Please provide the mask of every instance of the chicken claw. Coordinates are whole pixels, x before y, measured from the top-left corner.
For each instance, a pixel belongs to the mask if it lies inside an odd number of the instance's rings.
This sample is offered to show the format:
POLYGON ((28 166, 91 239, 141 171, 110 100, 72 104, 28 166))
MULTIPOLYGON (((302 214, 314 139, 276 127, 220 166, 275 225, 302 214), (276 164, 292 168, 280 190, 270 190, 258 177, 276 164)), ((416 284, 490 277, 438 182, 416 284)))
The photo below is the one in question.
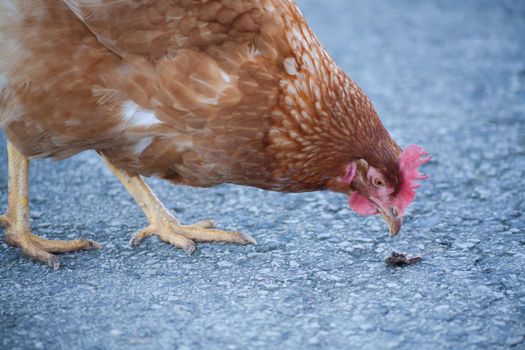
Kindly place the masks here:
POLYGON ((46 264, 50 267, 55 270, 59 269, 60 264, 59 257, 50 253, 64 253, 85 250, 101 249, 102 246, 97 242, 88 239, 74 240, 51 240, 37 236, 31 233, 30 229, 21 231, 12 231, 8 229, 4 239, 8 245, 21 248, 23 254, 35 260, 46 264))
POLYGON ((188 255, 192 254, 195 250, 195 245, 193 241, 175 232, 175 230, 167 231, 162 228, 157 229, 155 226, 151 225, 135 234, 133 238, 129 241, 131 246, 137 246, 141 244, 145 239, 153 235, 157 235, 159 239, 165 242, 173 245, 184 250, 188 255))
POLYGON ((245 245, 251 244, 256 245, 256 241, 252 236, 238 232, 226 231, 214 229, 215 225, 212 220, 206 220, 198 222, 192 225, 181 225, 177 220, 159 200, 144 181, 139 175, 130 175, 124 171, 115 167, 108 159, 102 156, 105 161, 112 172, 116 175, 143 210, 150 223, 146 228, 136 233, 130 241, 130 246, 138 246, 147 238, 155 234, 160 240, 185 250, 188 254, 192 254, 195 250, 195 242, 221 242, 245 245))
POLYGON ((192 225, 181 225, 175 222, 165 223, 158 226, 154 225, 150 225, 144 229, 136 233, 130 241, 130 246, 138 246, 147 238, 153 235, 157 235, 160 240, 185 250, 188 254, 192 254, 195 250, 195 246, 194 242, 221 242, 234 243, 244 245, 252 244, 256 245, 257 243, 255 239, 249 235, 238 232, 231 232, 212 229, 214 226, 212 221, 202 221, 192 225))
POLYGON ((23 254, 37 261, 45 263, 50 267, 56 270, 60 266, 59 258, 51 253, 59 253, 72 252, 80 250, 100 249, 101 245, 95 241, 89 240, 51 240, 34 235, 31 228, 29 217, 28 181, 29 169, 29 162, 26 157, 22 154, 12 145, 8 143, 9 190, 7 211, 5 215, 0 216, 0 225, 5 227, 4 241, 9 245, 21 248, 23 254))

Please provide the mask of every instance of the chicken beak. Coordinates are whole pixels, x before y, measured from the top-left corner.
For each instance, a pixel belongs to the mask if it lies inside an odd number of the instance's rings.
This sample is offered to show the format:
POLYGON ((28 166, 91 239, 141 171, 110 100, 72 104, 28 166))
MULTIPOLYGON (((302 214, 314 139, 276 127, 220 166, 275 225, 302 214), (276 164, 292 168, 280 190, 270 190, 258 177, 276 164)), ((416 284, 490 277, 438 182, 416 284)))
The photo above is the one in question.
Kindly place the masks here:
POLYGON ((383 214, 383 217, 386 222, 388 225, 392 236, 396 236, 400 230, 401 228, 402 220, 398 218, 394 218, 383 214))
POLYGON ((399 216, 394 215, 395 210, 389 209, 391 210, 379 210, 382 215, 385 221, 389 227, 392 236, 396 236, 400 230, 402 225, 402 218, 399 216))

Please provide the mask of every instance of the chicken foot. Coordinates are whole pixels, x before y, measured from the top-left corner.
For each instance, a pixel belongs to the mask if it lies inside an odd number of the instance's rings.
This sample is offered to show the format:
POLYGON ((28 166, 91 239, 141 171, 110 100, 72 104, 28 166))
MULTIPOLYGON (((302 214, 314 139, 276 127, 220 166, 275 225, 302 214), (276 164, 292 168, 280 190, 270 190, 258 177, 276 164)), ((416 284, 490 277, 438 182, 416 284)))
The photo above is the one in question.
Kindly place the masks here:
POLYGON ((59 258, 51 253, 59 253, 72 252, 80 250, 100 249, 101 245, 95 241, 89 240, 51 240, 40 237, 33 234, 30 222, 29 207, 29 192, 28 188, 29 168, 29 160, 10 143, 8 142, 7 146, 8 152, 8 170, 9 174, 8 187, 8 206, 5 215, 0 216, 0 225, 5 227, 4 241, 9 245, 21 248, 23 254, 37 261, 45 263, 50 267, 57 270, 60 264, 59 258))
POLYGON ((102 157, 110 169, 126 188, 144 212, 150 224, 144 229, 136 233, 130 242, 130 245, 137 246, 145 239, 153 235, 157 235, 160 240, 185 250, 188 254, 192 254, 195 250, 195 242, 222 242, 239 244, 243 245, 252 244, 256 244, 256 240, 249 235, 238 232, 223 231, 214 229, 214 223, 210 220, 201 221, 192 225, 181 225, 177 220, 160 201, 140 176, 135 174, 130 174, 116 167, 106 158, 102 154, 102 157))

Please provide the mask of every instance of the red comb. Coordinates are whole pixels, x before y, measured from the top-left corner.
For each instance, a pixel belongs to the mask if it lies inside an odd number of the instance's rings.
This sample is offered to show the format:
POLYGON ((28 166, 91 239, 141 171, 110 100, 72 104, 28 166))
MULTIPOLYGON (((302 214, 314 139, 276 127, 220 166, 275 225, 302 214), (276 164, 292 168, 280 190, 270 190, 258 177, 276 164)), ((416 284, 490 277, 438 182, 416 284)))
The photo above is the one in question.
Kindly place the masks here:
POLYGON ((431 156, 423 157, 429 154, 421 146, 415 145, 409 145, 402 153, 399 160, 399 165, 401 176, 401 184, 399 192, 394 201, 394 203, 402 214, 404 211, 414 199, 416 194, 415 190, 420 186, 416 181, 419 180, 424 180, 428 178, 428 175, 425 175, 419 172, 419 167, 425 164, 431 160, 431 156))

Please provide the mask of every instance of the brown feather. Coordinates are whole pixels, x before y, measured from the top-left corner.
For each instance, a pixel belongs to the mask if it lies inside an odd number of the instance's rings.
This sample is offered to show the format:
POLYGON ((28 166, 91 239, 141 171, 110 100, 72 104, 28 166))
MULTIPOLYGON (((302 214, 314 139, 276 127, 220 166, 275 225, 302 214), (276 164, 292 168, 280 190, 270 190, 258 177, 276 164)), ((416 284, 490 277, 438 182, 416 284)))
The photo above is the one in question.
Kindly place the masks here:
POLYGON ((196 186, 211 186, 226 182, 282 191, 306 191, 329 188, 338 191, 348 191, 338 179, 349 161, 362 158, 387 173, 392 183, 397 183, 399 175, 397 164, 400 150, 381 123, 371 103, 363 92, 342 71, 323 48, 291 0, 214 0, 210 1, 112 0, 20 0, 14 4, 7 0, 0 0, 0 12, 6 19, 0 29, 0 74, 5 75, 7 83, 0 92, 0 124, 10 140, 25 154, 32 157, 51 156, 61 158, 91 149, 101 152, 119 168, 148 176, 158 176, 179 183, 196 186))

